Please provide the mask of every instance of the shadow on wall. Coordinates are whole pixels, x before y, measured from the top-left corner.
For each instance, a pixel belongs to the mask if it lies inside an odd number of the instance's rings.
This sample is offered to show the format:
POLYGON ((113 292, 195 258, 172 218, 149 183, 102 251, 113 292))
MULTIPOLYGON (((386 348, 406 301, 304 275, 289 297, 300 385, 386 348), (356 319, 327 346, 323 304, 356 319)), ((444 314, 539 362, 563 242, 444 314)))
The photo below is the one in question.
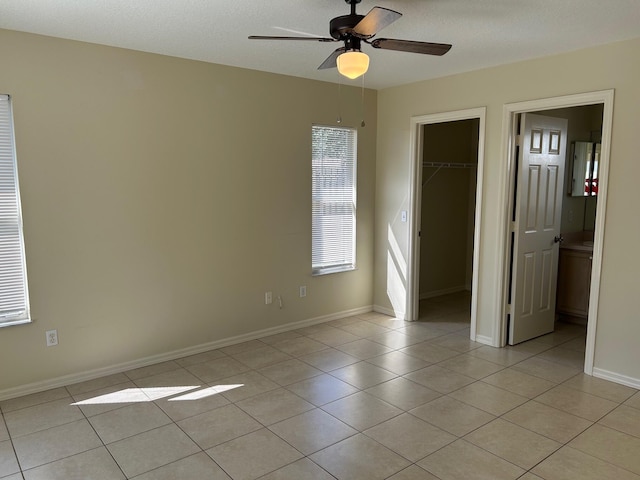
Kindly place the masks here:
POLYGON ((391 225, 389 223, 388 230, 387 274, 387 294, 395 314, 399 318, 404 318, 407 292, 407 265, 406 260, 403 256, 391 225))

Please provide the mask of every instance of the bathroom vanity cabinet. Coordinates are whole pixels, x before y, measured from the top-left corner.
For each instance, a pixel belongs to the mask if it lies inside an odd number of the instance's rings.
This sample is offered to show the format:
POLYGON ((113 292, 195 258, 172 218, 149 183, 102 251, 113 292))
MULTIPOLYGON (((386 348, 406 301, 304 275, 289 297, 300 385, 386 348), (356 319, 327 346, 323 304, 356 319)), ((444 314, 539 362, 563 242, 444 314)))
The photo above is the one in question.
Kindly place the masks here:
POLYGON ((584 245, 563 245, 560 249, 559 259, 557 291, 556 310, 558 313, 587 318, 588 316, 593 247, 584 245))

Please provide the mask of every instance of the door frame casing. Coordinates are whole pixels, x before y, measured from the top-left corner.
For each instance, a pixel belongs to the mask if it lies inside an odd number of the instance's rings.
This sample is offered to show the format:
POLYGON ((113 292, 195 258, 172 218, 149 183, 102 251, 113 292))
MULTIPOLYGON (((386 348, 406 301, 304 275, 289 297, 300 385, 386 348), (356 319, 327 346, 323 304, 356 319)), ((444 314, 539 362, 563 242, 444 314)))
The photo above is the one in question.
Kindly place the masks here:
POLYGON ((473 259, 472 268, 470 338, 475 341, 478 297, 479 261, 480 232, 482 208, 486 107, 479 107, 470 109, 416 116, 411 117, 410 135, 411 155, 412 162, 410 174, 409 205, 410 210, 408 232, 407 273, 405 320, 414 321, 419 318, 419 308, 420 242, 418 237, 421 217, 422 183, 423 125, 474 119, 479 119, 477 170, 476 182, 473 259))
POLYGON ((504 208, 502 215, 504 220, 502 234, 499 239, 502 255, 497 259, 502 265, 497 266, 502 273, 496 293, 499 314, 495 325, 500 336, 499 346, 505 346, 507 339, 507 322, 510 258, 509 240, 511 229, 510 212, 513 207, 513 191, 515 183, 514 172, 515 163, 518 159, 514 158, 517 114, 597 104, 603 104, 602 144, 598 181, 598 199, 597 199, 591 279, 584 372, 592 376, 595 352, 595 338, 601 277, 604 230, 607 198, 614 99, 614 89, 606 90, 507 104, 503 105, 502 152, 501 157, 506 160, 505 178, 502 184, 500 195, 504 208))

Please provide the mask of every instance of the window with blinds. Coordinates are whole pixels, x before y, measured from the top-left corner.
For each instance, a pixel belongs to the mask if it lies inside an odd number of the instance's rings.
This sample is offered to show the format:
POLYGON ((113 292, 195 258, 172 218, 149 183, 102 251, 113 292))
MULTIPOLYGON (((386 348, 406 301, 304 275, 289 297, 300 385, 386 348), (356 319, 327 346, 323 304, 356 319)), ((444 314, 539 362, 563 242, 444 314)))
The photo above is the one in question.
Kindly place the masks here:
POLYGON ((14 139, 11 105, 9 96, 0 94, 0 326, 6 326, 30 321, 29 317, 28 296, 21 213, 14 139))
POLYGON ((347 128, 312 126, 312 274, 318 275, 351 270, 355 269, 356 188, 357 139, 356 130, 347 128))

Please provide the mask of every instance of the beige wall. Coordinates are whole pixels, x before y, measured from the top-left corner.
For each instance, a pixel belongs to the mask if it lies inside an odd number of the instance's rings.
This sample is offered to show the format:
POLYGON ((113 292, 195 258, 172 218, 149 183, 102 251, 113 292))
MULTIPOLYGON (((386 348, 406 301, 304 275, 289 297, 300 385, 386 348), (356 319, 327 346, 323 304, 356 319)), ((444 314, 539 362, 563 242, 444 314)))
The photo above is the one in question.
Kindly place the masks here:
MULTIPOLYGON (((366 128, 359 128, 357 271, 311 278, 311 124, 335 124, 338 92, 337 85, 113 48, 0 30, 0 93, 12 94, 31 302, 34 324, 0 329, 0 390, 114 365, 259 330, 372 305, 373 251, 373 210, 376 145, 376 91, 366 91, 366 128), (264 291, 283 296, 284 308, 264 305, 264 291), (46 348, 44 331, 58 329, 60 346, 46 348), (307 285, 307 298, 298 298, 298 285, 307 285)), ((360 89, 342 86, 342 126, 360 126, 360 89)))
POLYGON ((615 98, 608 198, 603 250, 602 278, 595 349, 595 368, 601 372, 609 372, 640 384, 640 351, 637 347, 640 328, 635 300, 638 295, 637 278, 640 271, 640 222, 630 219, 629 205, 635 204, 640 165, 637 159, 637 121, 640 111, 640 39, 437 79, 380 91, 378 97, 378 155, 376 171, 376 239, 374 299, 378 309, 390 309, 397 301, 398 287, 391 293, 387 259, 392 237, 397 256, 407 256, 407 224, 396 221, 398 211, 407 209, 410 168, 410 116, 487 106, 484 183, 481 227, 478 317, 477 332, 484 338, 496 337, 497 301, 496 282, 502 273, 497 268, 502 252, 496 247, 500 242, 504 207, 500 199, 501 185, 505 182, 506 164, 501 154, 503 104, 615 88, 615 98))

